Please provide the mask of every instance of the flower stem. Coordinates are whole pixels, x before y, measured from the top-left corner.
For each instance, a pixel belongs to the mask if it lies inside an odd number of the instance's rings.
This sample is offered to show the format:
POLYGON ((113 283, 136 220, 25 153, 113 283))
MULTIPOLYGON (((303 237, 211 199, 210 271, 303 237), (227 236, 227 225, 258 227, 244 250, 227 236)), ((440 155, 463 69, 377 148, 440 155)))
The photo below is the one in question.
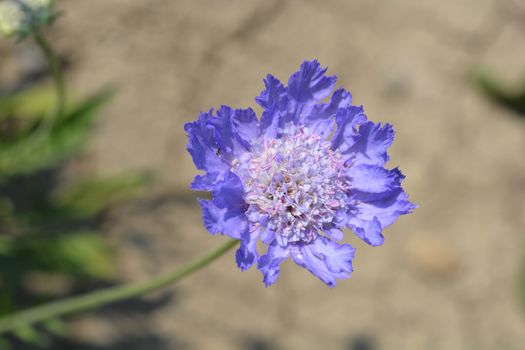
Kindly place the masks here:
POLYGON ((41 305, 0 318, 0 334, 10 331, 29 326, 38 322, 91 309, 114 302, 135 297, 157 290, 175 283, 194 272, 204 267, 221 256, 229 250, 238 244, 239 240, 231 239, 208 254, 200 258, 173 272, 159 276, 149 281, 127 285, 119 286, 92 292, 86 294, 41 305))
POLYGON ((49 42, 37 28, 33 33, 34 39, 42 51, 48 63, 54 82, 56 93, 56 104, 54 114, 54 122, 55 124, 63 117, 65 108, 66 96, 64 81, 59 59, 49 42))

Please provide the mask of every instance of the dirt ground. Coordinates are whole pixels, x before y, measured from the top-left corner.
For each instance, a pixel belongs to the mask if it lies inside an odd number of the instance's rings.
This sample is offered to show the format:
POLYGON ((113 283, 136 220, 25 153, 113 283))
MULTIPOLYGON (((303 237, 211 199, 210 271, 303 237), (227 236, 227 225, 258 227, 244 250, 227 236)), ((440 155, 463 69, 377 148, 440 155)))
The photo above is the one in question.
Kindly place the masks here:
POLYGON ((404 187, 420 208, 386 230, 386 243, 375 249, 348 235, 357 250, 354 275, 331 290, 307 272, 290 263, 285 265, 278 283, 265 289, 257 269, 242 273, 236 267, 232 253, 173 288, 138 301, 72 319, 70 332, 78 349, 256 349, 517 350, 525 347, 525 311, 519 303, 516 291, 517 277, 525 252, 525 120, 486 100, 473 86, 468 75, 482 65, 509 84, 518 83, 525 70, 525 4, 520 0, 453 0, 441 1, 389 0, 265 1, 70 0, 57 2, 64 14, 49 32, 69 61, 68 82, 74 90, 85 94, 109 83, 119 86, 118 96, 100 119, 82 162, 85 171, 107 174, 146 169, 157 173, 156 186, 141 200, 117 208, 104 225, 117 252, 120 281, 138 281, 168 271, 220 244, 225 238, 210 236, 204 229, 194 194, 187 189, 196 171, 186 150, 183 123, 195 119, 198 112, 225 104, 237 107, 255 106, 254 99, 263 88, 262 78, 270 72, 285 81, 304 59, 317 58, 354 96, 354 103, 364 105, 370 120, 393 123, 396 133, 389 166, 399 166, 407 176, 404 187))

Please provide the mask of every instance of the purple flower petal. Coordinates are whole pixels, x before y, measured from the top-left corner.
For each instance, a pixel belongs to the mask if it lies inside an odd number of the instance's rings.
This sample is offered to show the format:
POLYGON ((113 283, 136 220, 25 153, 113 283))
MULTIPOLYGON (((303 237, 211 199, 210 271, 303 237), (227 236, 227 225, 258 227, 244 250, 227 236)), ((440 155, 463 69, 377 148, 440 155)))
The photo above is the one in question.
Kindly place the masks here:
POLYGON ((219 156, 220 143, 219 139, 222 138, 215 128, 208 124, 213 117, 213 113, 211 110, 206 113, 200 113, 197 121, 185 124, 185 129, 188 135, 188 141, 187 148, 197 168, 201 170, 205 170, 211 172, 221 172, 228 169, 228 164, 219 156))
POLYGON ((259 130, 259 122, 255 113, 252 108, 246 109, 236 109, 233 114, 231 118, 231 123, 232 131, 239 143, 243 146, 244 150, 250 150, 252 142, 258 138, 259 130))
POLYGON ((218 147, 217 154, 229 163, 234 159, 238 157, 250 149, 251 144, 248 138, 252 132, 257 132, 257 126, 256 121, 254 112, 250 109, 246 110, 234 110, 227 106, 221 106, 215 117, 210 118, 208 122, 208 126, 215 128, 217 135, 221 136, 216 138, 218 147), (242 125, 238 125, 246 123, 245 130, 242 130, 242 125), (239 135, 239 128, 243 131, 243 135, 239 135))
POLYGON ((222 182, 217 184, 213 192, 213 200, 198 199, 203 211, 203 220, 206 228, 212 234, 221 233, 239 239, 248 229, 249 224, 245 214, 245 203, 243 199, 243 188, 242 183, 238 177, 234 173, 229 172, 222 182))
POLYGON ((360 164, 358 165, 351 166, 348 172, 352 186, 352 195, 362 201, 372 200, 379 197, 383 197, 385 193, 397 190, 401 187, 401 181, 405 178, 397 168, 389 170, 379 166, 360 164))
POLYGON ((224 180, 224 177, 227 172, 209 172, 203 175, 197 175, 191 185, 190 184, 191 189, 198 191, 211 191, 224 180))
POLYGON ((260 132, 264 137, 269 139, 273 138, 277 138, 280 134, 280 130, 282 130, 281 123, 280 113, 277 106, 274 105, 262 112, 260 124, 260 132))
POLYGON ((359 202, 352 208, 347 217, 347 226, 362 239, 366 242, 374 246, 383 244, 383 237, 381 233, 382 229, 390 225, 401 215, 410 213, 418 207, 408 200, 408 195, 400 188, 387 194, 381 198, 367 202, 359 202))
POLYGON ((339 244, 323 236, 318 236, 314 241, 308 244, 300 245, 292 250, 292 258, 297 264, 307 269, 330 287, 334 287, 336 283, 336 279, 348 278, 353 270, 352 265, 355 249, 351 246, 347 244, 339 244))
POLYGON ((398 169, 387 170, 382 167, 371 165, 354 165, 349 169, 350 181, 352 184, 352 201, 353 205, 349 207, 346 224, 355 234, 366 242, 374 246, 382 245, 384 241, 382 233, 382 229, 394 222, 400 215, 409 213, 416 207, 406 200, 408 196, 402 190, 401 183, 404 177, 398 169))
POLYGON ((382 127, 380 123, 366 122, 360 126, 357 134, 353 139, 353 145, 344 153, 353 155, 352 158, 355 164, 366 164, 384 166, 389 159, 387 151, 394 139, 394 132, 390 124, 386 124, 382 127))
POLYGON ((245 219, 242 213, 240 213, 234 210, 233 211, 228 208, 221 208, 217 206, 210 200, 198 199, 200 205, 201 205, 203 216, 203 221, 206 228, 210 233, 214 235, 218 233, 226 235, 236 239, 241 239, 241 235, 248 230, 248 223, 245 219))
POLYGON ((260 122, 260 133, 268 138, 274 138, 278 136, 283 125, 283 121, 281 117, 281 106, 285 104, 286 96, 286 89, 278 79, 269 74, 264 81, 266 89, 255 99, 258 104, 262 106, 264 110, 260 122))
POLYGON ((251 267, 258 259, 258 253, 256 247, 259 233, 259 229, 253 228, 249 230, 245 230, 242 234, 240 238, 241 241, 240 246, 236 253, 236 261, 239 268, 244 271, 251 267))
POLYGON ((267 287, 273 284, 277 279, 280 273, 280 265, 283 261, 287 259, 290 254, 289 250, 280 246, 275 240, 271 245, 268 246, 268 252, 260 257, 258 263, 258 269, 262 272, 263 276, 263 281, 267 287))
POLYGON ((289 101, 288 111, 292 114, 298 117, 302 114, 308 114, 314 104, 328 96, 332 90, 336 82, 337 78, 334 76, 327 77, 325 74, 327 69, 323 69, 317 61, 306 61, 301 65, 300 70, 292 75, 288 82, 287 92, 290 100, 289 101))
POLYGON ((333 132, 336 125, 335 118, 337 111, 343 108, 347 108, 351 105, 352 97, 350 93, 341 88, 336 90, 333 94, 329 103, 316 104, 308 115, 300 119, 302 123, 306 125, 315 133, 325 138, 326 138, 333 132))
POLYGON ((373 246, 381 246, 384 242, 384 237, 382 234, 382 227, 379 219, 375 216, 370 220, 364 220, 354 216, 349 219, 348 226, 356 235, 367 243, 373 246))
POLYGON ((334 227, 323 228, 323 232, 324 232, 331 238, 337 241, 340 240, 342 240, 344 238, 344 234, 342 230, 340 228, 333 226, 334 227))
POLYGON ((332 149, 340 151, 347 159, 353 155, 351 148, 355 143, 358 138, 358 125, 363 123, 367 120, 362 106, 350 106, 348 107, 339 109, 336 113, 336 122, 337 128, 332 140, 332 149))
POLYGON ((280 102, 282 97, 285 96, 286 90, 282 83, 276 78, 269 73, 264 81, 266 89, 255 99, 258 104, 265 109, 269 109, 274 106, 278 105, 280 102))

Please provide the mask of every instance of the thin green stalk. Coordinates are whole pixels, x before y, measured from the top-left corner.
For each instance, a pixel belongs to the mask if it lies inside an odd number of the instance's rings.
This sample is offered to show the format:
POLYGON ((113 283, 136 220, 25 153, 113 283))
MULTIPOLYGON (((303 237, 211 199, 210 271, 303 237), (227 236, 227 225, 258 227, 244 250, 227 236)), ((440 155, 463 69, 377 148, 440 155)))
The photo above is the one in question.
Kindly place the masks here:
POLYGON ((221 256, 229 250, 238 244, 238 240, 231 239, 208 254, 198 259, 175 271, 155 278, 145 282, 115 287, 93 292, 78 296, 49 303, 22 311, 0 318, 0 334, 29 326, 36 323, 50 319, 96 308, 114 302, 139 296, 157 290, 175 283, 181 279, 204 267, 221 256))
POLYGON ((38 29, 34 29, 33 35, 36 42, 42 51, 48 63, 54 82, 56 93, 56 104, 54 114, 54 122, 55 124, 63 117, 65 109, 66 98, 65 85, 59 59, 52 47, 43 34, 38 29))

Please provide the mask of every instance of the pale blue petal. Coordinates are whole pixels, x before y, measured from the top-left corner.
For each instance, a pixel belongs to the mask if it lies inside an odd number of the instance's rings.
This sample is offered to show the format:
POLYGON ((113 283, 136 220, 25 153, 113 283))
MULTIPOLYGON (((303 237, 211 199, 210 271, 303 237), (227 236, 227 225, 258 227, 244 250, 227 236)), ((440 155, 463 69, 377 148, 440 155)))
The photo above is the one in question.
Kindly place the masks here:
POLYGON ((268 252, 260 257, 258 261, 258 269, 262 272, 263 276, 263 281, 267 287, 273 284, 277 279, 280 273, 280 264, 289 257, 290 253, 288 249, 281 247, 274 239, 273 243, 268 246, 268 252))
POLYGON ((299 265, 307 269, 330 287, 334 287, 337 279, 349 278, 353 270, 352 263, 354 256, 355 249, 348 244, 340 244, 328 238, 319 235, 315 240, 308 244, 298 245, 291 250, 291 255, 294 261, 299 265))

